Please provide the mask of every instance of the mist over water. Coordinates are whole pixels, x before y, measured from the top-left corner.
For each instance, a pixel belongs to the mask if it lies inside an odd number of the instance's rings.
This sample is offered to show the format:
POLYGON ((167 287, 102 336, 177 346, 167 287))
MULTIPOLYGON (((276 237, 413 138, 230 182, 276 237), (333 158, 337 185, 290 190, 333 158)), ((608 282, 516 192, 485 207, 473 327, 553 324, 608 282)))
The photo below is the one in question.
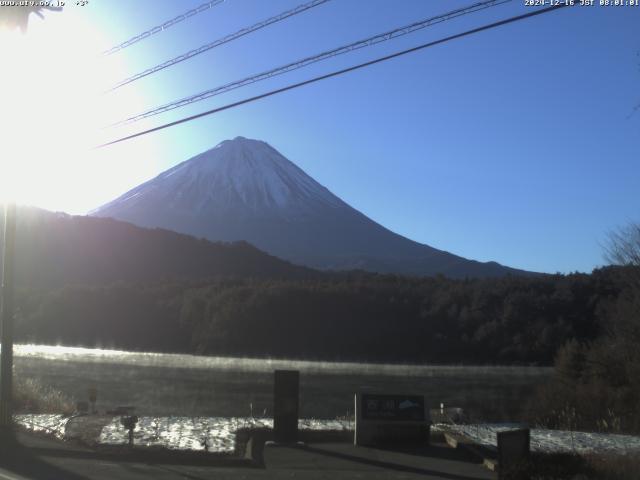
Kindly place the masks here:
POLYGON ((357 392, 377 392, 422 394, 433 409, 444 403, 448 406, 464 408, 470 415, 487 420, 520 420, 527 400, 535 388, 550 377, 552 369, 541 367, 440 366, 399 365, 239 358, 131 352, 58 346, 15 345, 15 374, 35 378, 80 400, 86 400, 89 387, 96 386, 98 390, 98 409, 107 410, 122 405, 135 405, 137 414, 150 415, 224 416, 268 416, 272 414, 273 369, 295 369, 300 371, 300 416, 308 418, 333 418, 353 412, 353 395, 357 392))

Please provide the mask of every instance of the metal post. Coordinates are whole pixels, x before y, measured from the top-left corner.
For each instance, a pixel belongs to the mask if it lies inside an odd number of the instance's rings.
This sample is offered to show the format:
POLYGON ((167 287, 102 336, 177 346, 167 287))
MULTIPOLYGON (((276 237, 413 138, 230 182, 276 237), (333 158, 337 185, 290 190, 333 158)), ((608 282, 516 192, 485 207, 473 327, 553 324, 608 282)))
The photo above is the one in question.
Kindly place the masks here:
MULTIPOLYGON (((14 312, 13 305, 14 283, 15 241, 16 219, 16 204, 8 201, 5 205, 3 263, 1 300, 0 313, 0 341, 1 345, 0 362, 0 430, 5 431, 12 426, 13 362, 13 332, 14 312)), ((34 13, 43 19, 42 10, 57 11, 62 11, 62 7, 42 6, 15 6, 6 8, 9 14, 0 19, 0 26, 7 25, 12 28, 19 27, 22 33, 26 33, 30 14, 34 13)))
POLYGON ((10 427, 12 423, 12 413, 13 347, 13 325, 14 317, 13 306, 14 284, 15 242, 16 218, 16 203, 6 203, 5 208, 3 262, 2 289, 2 300, 0 318, 1 322, 0 331, 1 352, 0 357, 0 428, 10 427))

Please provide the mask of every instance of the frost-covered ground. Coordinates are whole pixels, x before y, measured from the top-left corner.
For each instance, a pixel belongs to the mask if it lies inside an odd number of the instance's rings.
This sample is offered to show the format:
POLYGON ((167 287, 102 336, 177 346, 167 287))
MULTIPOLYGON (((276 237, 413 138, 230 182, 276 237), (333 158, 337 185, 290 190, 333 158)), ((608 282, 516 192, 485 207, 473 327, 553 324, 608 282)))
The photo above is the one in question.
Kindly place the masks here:
MULTIPOLYGON (((545 453, 560 452, 591 453, 624 453, 640 451, 640 436, 635 436, 599 433, 576 432, 557 430, 531 429, 531 450, 545 453)), ((482 425, 447 425, 442 428, 458 432, 485 446, 497 447, 497 432, 511 430, 518 427, 512 424, 484 424, 482 425)))
MULTIPOLYGON (((187 450, 204 450, 206 441, 209 451, 222 453, 227 452, 232 453, 235 448, 236 431, 243 428, 273 428, 273 420, 265 418, 238 417, 234 418, 214 417, 141 417, 134 432, 134 441, 136 445, 155 446, 161 446, 172 449, 187 450)), ((114 417, 113 421, 104 427, 100 436, 99 442, 108 445, 122 445, 128 443, 128 433, 122 426, 118 417, 114 417)), ((299 430, 340 431, 352 429, 351 423, 335 420, 299 419, 299 430)))
MULTIPOLYGON (((235 417, 140 417, 134 432, 134 444, 142 446, 160 446, 171 449, 182 450, 205 450, 205 441, 210 452, 223 453, 232 453, 235 449, 236 431, 243 428, 273 428, 273 420, 265 418, 235 417)), ((68 418, 61 415, 37 415, 16 415, 16 422, 30 430, 55 434, 59 438, 64 438, 68 418)), ((126 445, 128 441, 128 431, 120 424, 120 417, 115 417, 103 428, 97 443, 108 445, 126 445)), ((352 430, 353 426, 351 422, 335 420, 299 419, 299 430, 334 431, 352 430)))
MULTIPOLYGON (((148 446, 161 446, 167 448, 181 450, 205 450, 205 441, 210 452, 231 453, 235 450, 236 431, 243 428, 273 428, 273 420, 268 418, 233 417, 150 417, 142 416, 133 432, 135 445, 148 446)), ((531 429, 531 447, 533 451, 543 452, 610 453, 621 453, 640 452, 640 436, 636 436, 538 429, 531 429)), ((480 424, 476 425, 436 425, 433 430, 452 430, 464 435, 483 445, 496 448, 497 442, 496 432, 509 430, 518 427, 513 424, 480 424)), ((65 431, 69 418, 62 415, 44 414, 31 414, 27 415, 16 415, 15 421, 29 430, 53 434, 59 438, 65 438, 65 431)), ((105 445, 124 445, 128 443, 128 433, 120 423, 120 417, 114 417, 102 429, 98 442, 105 445)), ((339 420, 299 419, 300 430, 331 431, 345 431, 353 429, 353 422, 339 420)))
POLYGON ((20 415, 15 415, 14 420, 20 425, 32 431, 52 434, 59 438, 64 438, 65 430, 69 417, 59 414, 22 414, 20 415))

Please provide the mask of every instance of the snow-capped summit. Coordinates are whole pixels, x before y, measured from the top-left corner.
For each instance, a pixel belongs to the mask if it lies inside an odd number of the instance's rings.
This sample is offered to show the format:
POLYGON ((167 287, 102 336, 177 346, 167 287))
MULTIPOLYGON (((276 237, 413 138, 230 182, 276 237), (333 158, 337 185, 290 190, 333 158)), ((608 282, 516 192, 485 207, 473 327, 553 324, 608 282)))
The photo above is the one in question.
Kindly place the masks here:
POLYGON ((216 146, 166 171, 92 212, 93 216, 112 217, 146 227, 160 227, 216 241, 244 240, 272 254, 293 262, 324 269, 358 269, 426 275, 442 273, 454 276, 493 276, 519 272, 493 262, 483 263, 468 260, 407 239, 384 228, 345 203, 265 142, 240 137, 222 142, 216 146))
POLYGON ((161 202, 171 209, 191 215, 217 211, 222 208, 234 210, 245 209, 259 213, 264 210, 285 212, 302 210, 321 205, 339 206, 341 201, 265 142, 237 137, 232 140, 226 140, 214 147, 162 173, 154 179, 143 184, 93 213, 98 213, 106 209, 129 210, 152 199, 156 202, 161 202))

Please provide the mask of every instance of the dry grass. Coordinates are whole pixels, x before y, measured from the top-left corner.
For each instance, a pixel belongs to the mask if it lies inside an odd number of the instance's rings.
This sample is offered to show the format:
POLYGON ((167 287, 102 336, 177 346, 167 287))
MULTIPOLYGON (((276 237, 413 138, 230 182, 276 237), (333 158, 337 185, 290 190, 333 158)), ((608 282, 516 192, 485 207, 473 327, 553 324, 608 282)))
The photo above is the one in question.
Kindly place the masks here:
POLYGON ((544 454, 538 453, 532 455, 529 462, 512 471, 512 477, 506 474, 505 478, 526 478, 530 480, 638 480, 640 469, 640 454, 624 455, 615 455, 611 454, 603 455, 596 454, 583 456, 575 454, 560 453, 556 454, 544 454))
POLYGON ((17 413, 54 413, 69 414, 73 413, 75 407, 73 399, 62 392, 31 378, 14 379, 13 403, 14 409, 17 413))
POLYGON ((594 478, 606 480, 637 480, 640 476, 640 454, 619 455, 594 455, 587 458, 587 462, 594 473, 594 478))

